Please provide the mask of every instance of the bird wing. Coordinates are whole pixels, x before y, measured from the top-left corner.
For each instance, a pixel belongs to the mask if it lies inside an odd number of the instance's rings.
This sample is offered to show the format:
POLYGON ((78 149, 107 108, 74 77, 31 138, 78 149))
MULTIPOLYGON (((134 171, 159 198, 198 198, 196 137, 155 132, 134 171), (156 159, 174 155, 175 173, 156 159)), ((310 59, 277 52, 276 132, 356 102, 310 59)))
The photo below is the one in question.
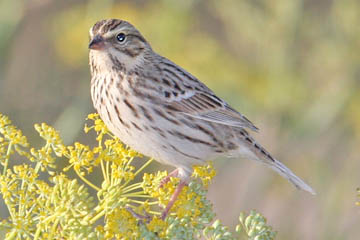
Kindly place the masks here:
POLYGON ((162 70, 157 73, 161 76, 162 82, 165 84, 161 86, 161 90, 164 94, 163 99, 167 104, 168 109, 176 111, 191 116, 191 117, 234 127, 248 128, 257 132, 258 128, 254 124, 243 115, 232 108, 224 101, 216 96, 209 88, 188 72, 169 60, 160 56, 161 62, 158 68, 162 70))
POLYGON ((192 93, 187 92, 183 95, 172 99, 168 106, 172 109, 195 118, 230 126, 234 127, 247 128, 252 130, 257 131, 258 129, 254 124, 243 115, 232 108, 225 102, 216 96, 211 92, 197 92, 193 91, 192 93))

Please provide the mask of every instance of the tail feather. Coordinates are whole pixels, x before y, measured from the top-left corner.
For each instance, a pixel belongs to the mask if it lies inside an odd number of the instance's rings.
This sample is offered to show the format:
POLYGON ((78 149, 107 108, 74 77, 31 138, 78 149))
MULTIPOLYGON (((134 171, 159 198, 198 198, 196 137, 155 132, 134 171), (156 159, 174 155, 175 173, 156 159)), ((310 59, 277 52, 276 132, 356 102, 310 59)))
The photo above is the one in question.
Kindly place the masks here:
MULTIPOLYGON (((285 178, 290 182, 297 188, 308 192, 315 195, 316 193, 312 188, 301 179, 297 176, 288 168, 284 164, 277 160, 272 157, 265 149, 252 138, 248 132, 243 129, 239 131, 243 144, 244 143, 250 147, 252 153, 256 155, 252 157, 255 159, 271 168, 285 178)), ((248 152, 243 149, 243 153, 248 152)), ((252 158, 251 154, 246 154, 252 158)))
POLYGON ((275 159, 274 160, 273 162, 269 164, 270 165, 268 166, 277 172, 282 176, 292 183, 297 188, 308 192, 314 195, 317 193, 307 184, 301 179, 292 172, 292 171, 279 161, 275 159))

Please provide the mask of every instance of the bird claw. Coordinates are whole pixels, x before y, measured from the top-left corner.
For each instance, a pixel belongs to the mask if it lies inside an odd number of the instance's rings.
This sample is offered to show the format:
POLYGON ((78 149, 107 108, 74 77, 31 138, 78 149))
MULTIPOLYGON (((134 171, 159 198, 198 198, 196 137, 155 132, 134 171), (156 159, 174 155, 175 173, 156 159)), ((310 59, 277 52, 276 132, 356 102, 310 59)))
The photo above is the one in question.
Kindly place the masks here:
MULTIPOLYGON (((171 208, 174 204, 177 198, 180 193, 182 188, 187 184, 181 180, 180 182, 172 196, 168 204, 162 213, 160 218, 164 221, 166 218, 171 208)), ((125 208, 137 219, 138 219, 140 223, 144 223, 142 222, 145 221, 145 223, 149 223, 152 219, 152 218, 149 214, 145 212, 145 215, 142 215, 135 212, 131 207, 127 206, 125 208)), ((179 173, 179 169, 176 169, 170 173, 160 181, 159 188, 161 188, 167 183, 171 180, 171 177, 177 177, 179 173)))
POLYGON ((131 207, 127 206, 124 208, 132 214, 134 218, 138 219, 140 224, 146 222, 144 223, 149 223, 152 219, 152 215, 151 217, 148 213, 144 212, 146 213, 143 215, 136 213, 131 207))
POLYGON ((160 181, 159 189, 160 188, 161 188, 167 183, 171 180, 171 177, 177 177, 178 175, 179 170, 177 169, 176 169, 170 173, 160 181))
POLYGON ((168 211, 164 210, 161 214, 161 220, 165 221, 166 217, 167 217, 168 211))

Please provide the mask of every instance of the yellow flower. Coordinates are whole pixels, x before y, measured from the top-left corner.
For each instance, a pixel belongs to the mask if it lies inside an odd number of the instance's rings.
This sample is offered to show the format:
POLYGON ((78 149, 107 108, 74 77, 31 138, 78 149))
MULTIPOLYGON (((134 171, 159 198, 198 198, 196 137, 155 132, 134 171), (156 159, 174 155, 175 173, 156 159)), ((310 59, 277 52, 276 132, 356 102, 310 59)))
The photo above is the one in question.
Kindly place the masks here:
POLYGON ((214 176, 216 176, 216 172, 214 168, 213 169, 213 164, 212 162, 208 162, 208 164, 202 165, 197 165, 193 166, 194 171, 193 172, 192 176, 196 178, 200 178, 202 182, 205 187, 209 187, 208 186, 214 176))
POLYGON ((123 208, 116 208, 116 209, 106 216, 104 229, 105 231, 105 235, 106 239, 113 239, 111 238, 120 239, 137 239, 139 231, 138 230, 137 220, 125 209, 123 208))
MULTIPOLYGON (((213 239, 217 238, 232 239, 225 227, 218 223, 209 226, 214 217, 211 204, 206 198, 206 187, 215 175, 215 171, 211 163, 200 166, 194 166, 193 178, 201 181, 190 181, 188 185, 184 187, 170 211, 168 216, 164 221, 159 218, 161 211, 168 203, 180 180, 173 177, 160 188, 161 181, 167 176, 167 171, 159 171, 155 173, 145 173, 141 182, 132 181, 154 160, 150 159, 137 169, 133 165, 133 160, 141 155, 122 144, 120 140, 107 131, 106 127, 97 114, 89 114, 88 119, 92 121, 93 125, 85 126, 85 132, 92 130, 97 133, 97 146, 93 148, 83 144, 76 142, 71 146, 65 146, 58 132, 53 128, 45 124, 36 124, 35 128, 46 142, 43 147, 27 149, 28 144, 22 133, 13 126, 8 118, 0 114, 0 160, 4 167, 3 172, 0 176, 0 192, 9 212, 9 218, 5 221, 0 221, 0 227, 8 228, 7 239, 85 239, 153 239, 203 239, 213 239), (17 165, 7 169, 8 161, 14 151, 35 163, 34 168, 29 164, 17 165), (91 181, 91 174, 94 168, 100 168, 103 180, 99 187, 91 181), (57 172, 53 171, 56 161, 60 158, 68 160, 68 166, 57 172), (79 184, 77 180, 66 177, 64 172, 72 168, 86 185, 79 184), (38 179, 40 169, 49 175, 48 181, 42 181, 38 179), (96 199, 89 195, 87 185, 96 190, 96 199)), ((261 232, 262 226, 254 224, 247 228, 250 236, 255 236, 261 232)), ((260 219, 258 215, 251 218, 255 224, 260 219)))
POLYGON ((0 134, 4 136, 0 138, 3 140, 1 142, 7 141, 12 144, 15 145, 20 145, 24 147, 28 147, 30 145, 29 144, 26 137, 21 134, 23 133, 10 123, 11 122, 8 117, 0 113, 0 134))
POLYGON ((36 124, 35 123, 35 128, 38 132, 42 138, 46 140, 46 146, 48 147, 50 146, 53 150, 56 155, 56 156, 60 157, 65 154, 66 154, 66 148, 64 145, 59 133, 52 127, 44 123, 40 124, 42 125, 36 124))
POLYGON ((152 219, 147 225, 148 230, 149 230, 154 233, 159 237, 162 238, 166 237, 166 230, 168 227, 168 222, 164 221, 157 217, 153 217, 152 219))

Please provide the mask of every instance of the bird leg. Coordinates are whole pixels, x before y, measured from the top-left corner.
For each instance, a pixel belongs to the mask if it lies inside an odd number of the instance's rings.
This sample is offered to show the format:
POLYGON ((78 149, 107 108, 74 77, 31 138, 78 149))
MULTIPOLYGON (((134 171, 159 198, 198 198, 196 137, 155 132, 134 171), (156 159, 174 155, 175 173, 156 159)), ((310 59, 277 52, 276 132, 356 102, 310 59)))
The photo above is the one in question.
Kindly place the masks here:
POLYGON ((170 181, 171 177, 177 177, 179 172, 179 171, 180 170, 176 169, 170 173, 160 181, 159 189, 160 188, 161 188, 167 183, 170 181))
POLYGON ((165 219, 169 211, 174 204, 177 199, 178 195, 182 192, 181 191, 186 184, 186 183, 184 180, 180 180, 180 181, 169 201, 164 211, 162 212, 161 217, 162 220, 166 220, 165 219))
MULTIPOLYGON (((174 192, 171 197, 164 211, 162 212, 161 217, 162 220, 166 220, 165 219, 169 211, 174 204, 177 199, 178 195, 182 192, 181 191, 186 184, 186 181, 182 180, 180 180, 180 181, 174 192)), ((145 221, 146 223, 150 222, 152 218, 146 212, 145 215, 141 215, 135 212, 131 207, 127 206, 128 207, 125 207, 133 216, 141 222, 145 221)), ((171 177, 177 177, 179 173, 179 169, 176 169, 170 173, 160 181, 159 189, 160 187, 161 189, 164 185, 170 181, 171 177)))

